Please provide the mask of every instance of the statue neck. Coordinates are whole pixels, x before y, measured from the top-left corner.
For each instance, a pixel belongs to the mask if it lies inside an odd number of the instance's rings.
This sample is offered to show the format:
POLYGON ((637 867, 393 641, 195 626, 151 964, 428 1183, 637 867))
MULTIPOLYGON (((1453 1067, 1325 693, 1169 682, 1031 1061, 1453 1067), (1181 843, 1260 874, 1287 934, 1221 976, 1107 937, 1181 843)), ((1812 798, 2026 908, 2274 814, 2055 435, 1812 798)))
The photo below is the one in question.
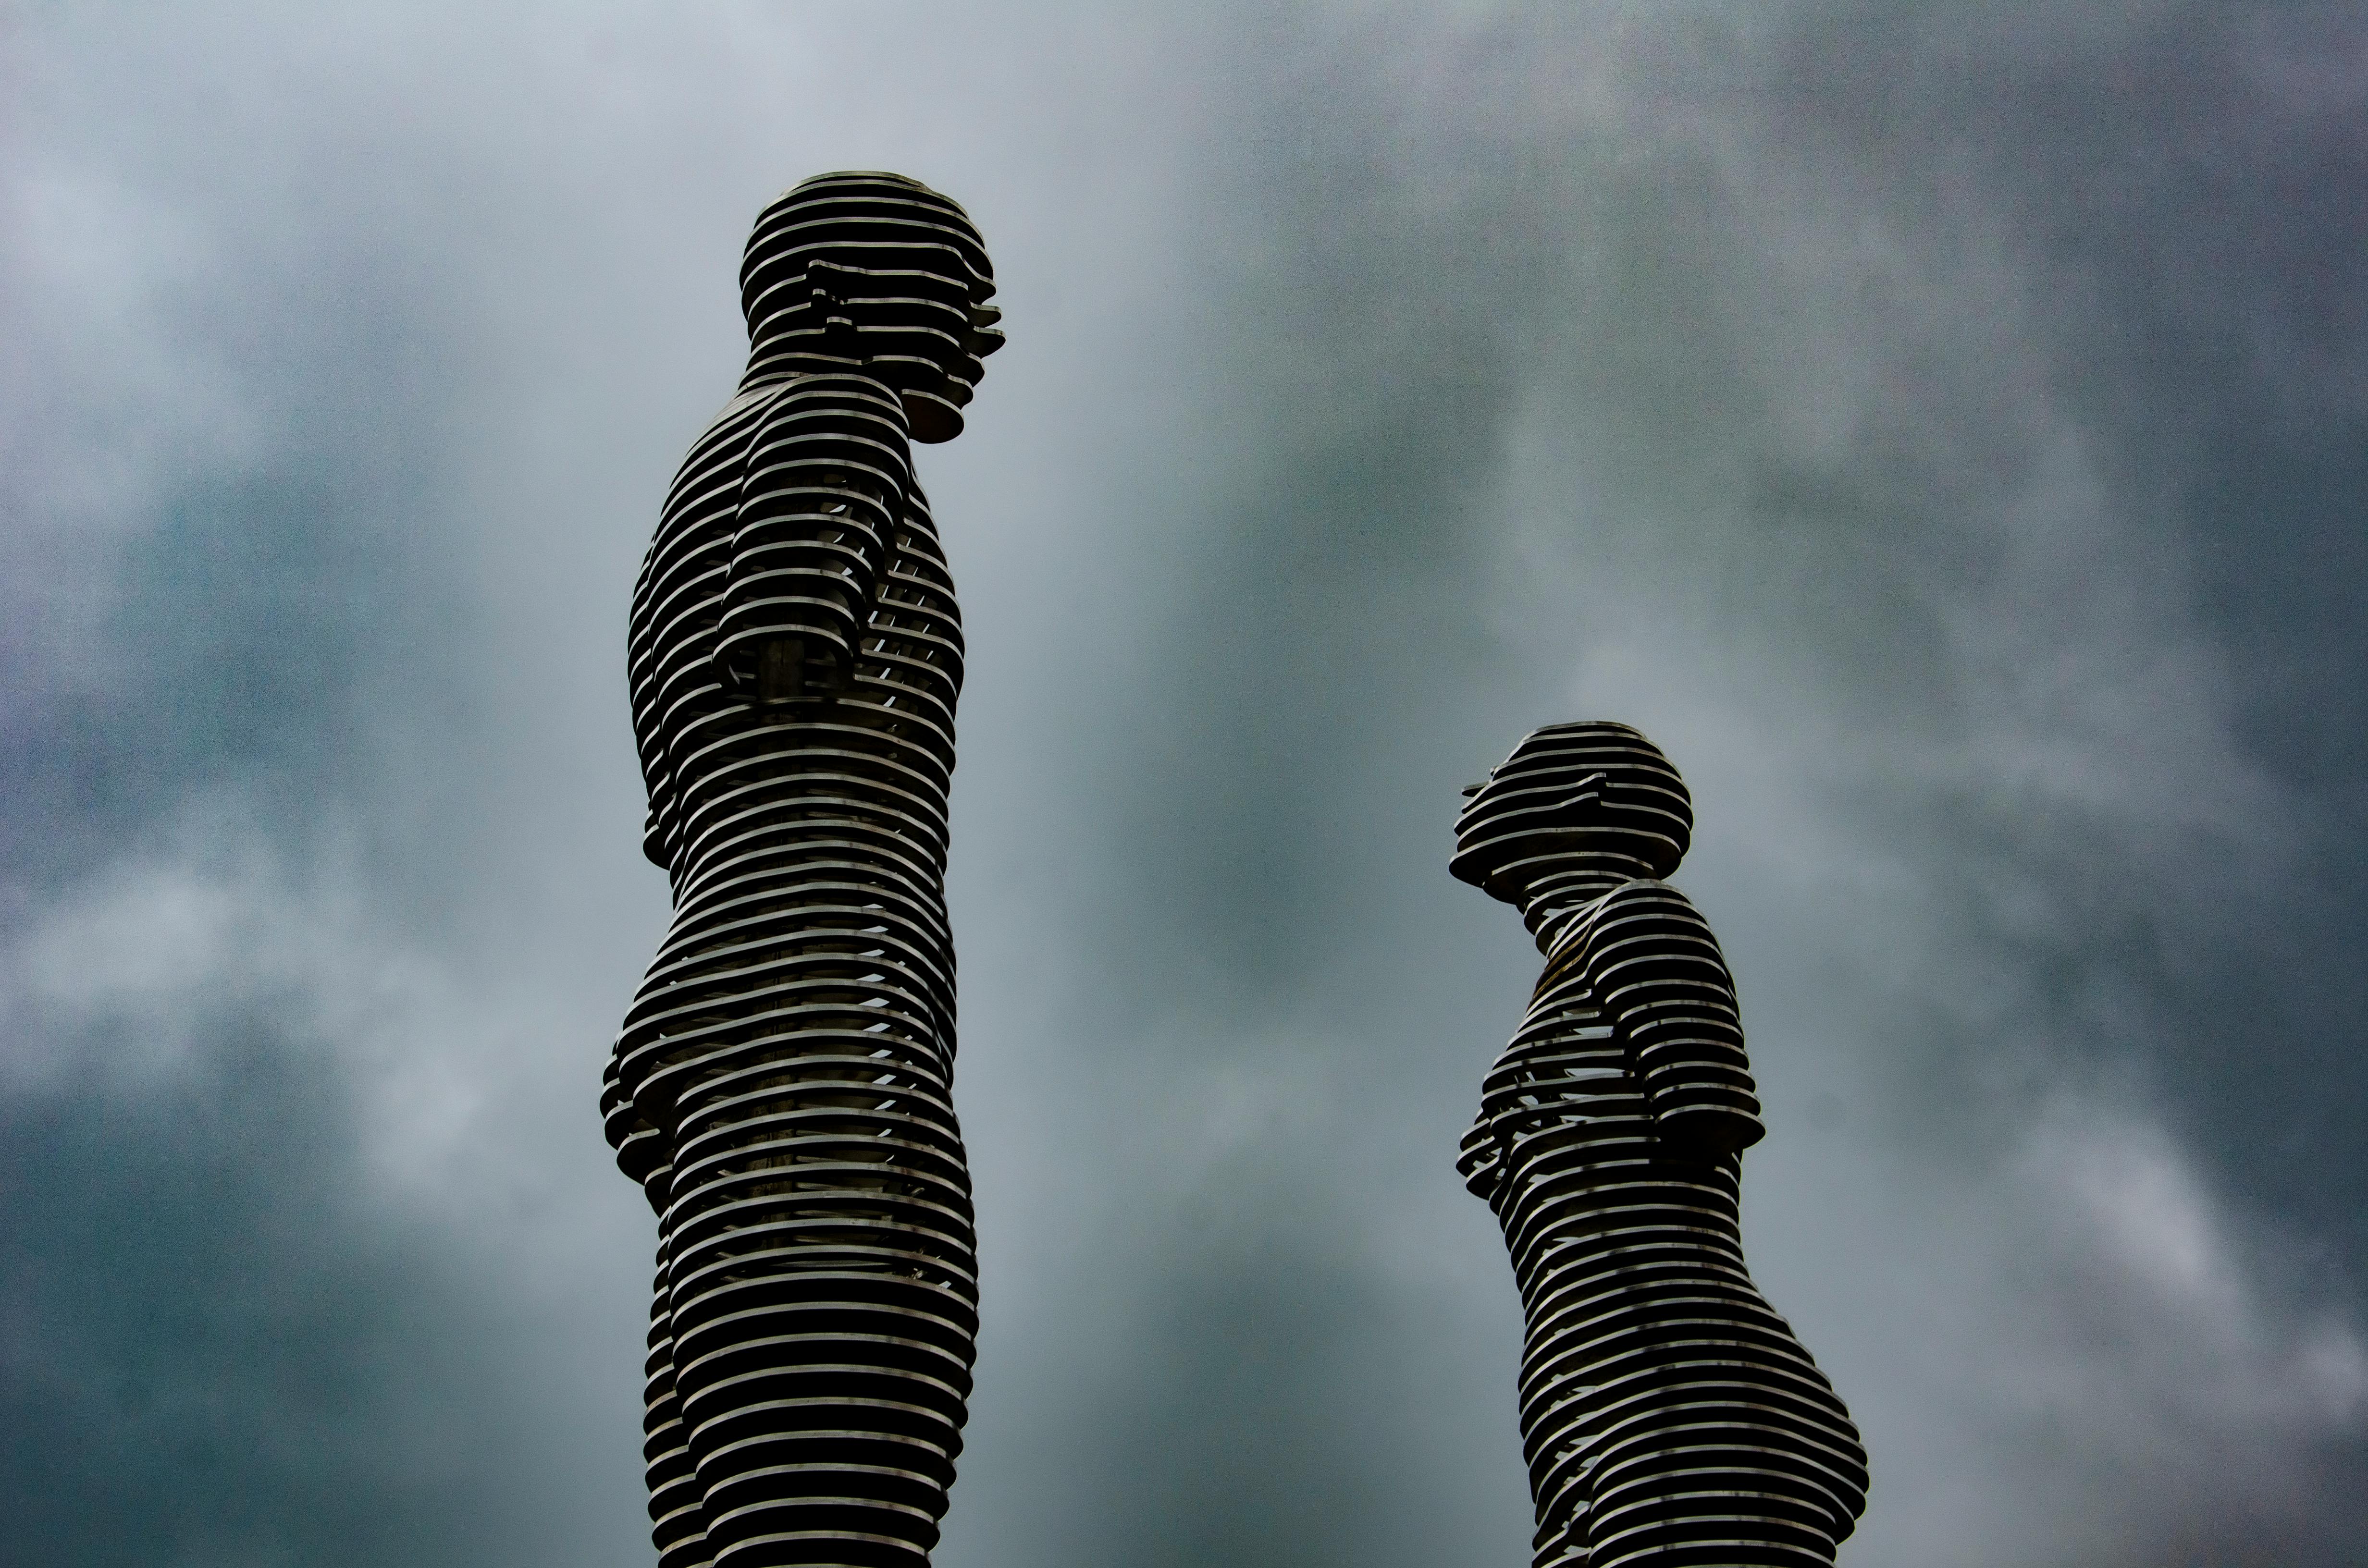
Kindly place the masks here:
POLYGON ((1520 901, 1522 918, 1542 953, 1551 953, 1565 933, 1609 892, 1628 882, 1654 878, 1654 869, 1640 858, 1616 853, 1594 853, 1567 858, 1529 880, 1520 901))

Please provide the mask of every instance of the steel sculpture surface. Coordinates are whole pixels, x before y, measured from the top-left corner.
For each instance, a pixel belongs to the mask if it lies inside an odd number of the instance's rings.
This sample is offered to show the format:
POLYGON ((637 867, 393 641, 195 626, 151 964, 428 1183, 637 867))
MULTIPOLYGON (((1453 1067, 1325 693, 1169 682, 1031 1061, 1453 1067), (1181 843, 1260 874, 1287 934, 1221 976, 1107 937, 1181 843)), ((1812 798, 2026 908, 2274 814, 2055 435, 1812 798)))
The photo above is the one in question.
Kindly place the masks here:
POLYGON ((1673 766, 1636 731, 1618 723, 1580 722, 1534 731, 1477 787, 1459 817, 1452 874, 1518 907, 1547 961, 1521 1026, 1486 1078, 1481 1110, 1463 1140, 1458 1169, 1500 1220, 1528 1324, 1519 1406, 1536 1516, 1536 1566, 1827 1564, 1862 1511, 1869 1475, 1858 1432, 1826 1377, 1751 1282, 1741 1250, 1737 1214, 1741 1153, 1763 1135, 1731 977, 1712 931, 1682 893, 1665 883, 1691 843, 1691 801, 1673 766))
POLYGON ((608 1139, 659 1217, 644 1431, 653 1537, 664 1564, 924 1564, 935 1544, 965 1419, 977 1311, 970 1184, 950 1094, 954 1057, 954 964, 941 886, 963 645, 953 588, 907 447, 951 438, 999 335, 991 269, 976 232, 958 204, 902 176, 847 172, 804 181, 759 214, 740 273, 751 357, 736 394, 692 447, 670 489, 632 599, 629 656, 632 716, 650 799, 643 849, 673 884, 674 922, 623 1023, 603 1089, 608 1139))

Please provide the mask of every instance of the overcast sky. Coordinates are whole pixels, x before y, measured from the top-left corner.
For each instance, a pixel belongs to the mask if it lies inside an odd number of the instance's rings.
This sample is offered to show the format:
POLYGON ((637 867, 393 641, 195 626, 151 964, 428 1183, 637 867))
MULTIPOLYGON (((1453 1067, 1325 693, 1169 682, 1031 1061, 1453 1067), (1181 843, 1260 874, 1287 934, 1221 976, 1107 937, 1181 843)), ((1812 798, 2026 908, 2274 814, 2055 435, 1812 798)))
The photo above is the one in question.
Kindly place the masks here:
POLYGON ((1678 877, 1727 947, 1772 1131, 1745 1163, 1751 1262, 1863 1426, 1876 1479, 1852 1568, 2108 1568, 2368 1561, 2368 18, 2354 6, 1198 6, 1150 25, 1099 6, 70 6, 12 0, 0 17, 0 1558, 59 1565, 605 1568, 647 1563, 637 1428, 652 1219, 601 1143, 595 1097, 615 1025, 667 917, 664 877, 646 864, 621 663, 628 589, 672 469, 740 370, 736 256, 757 208, 811 172, 899 169, 965 202, 995 256, 1009 332, 959 442, 918 453, 970 627, 951 891, 962 967, 960 1083, 981 1217, 986 1329, 942 1565, 1522 1565, 1531 1527, 1514 1411, 1520 1312, 1494 1221, 1453 1176, 1454 1144, 1537 967, 1514 915, 1446 876, 1456 794, 1539 722, 1603 717, 1639 724, 1687 775, 1702 825, 1678 877))

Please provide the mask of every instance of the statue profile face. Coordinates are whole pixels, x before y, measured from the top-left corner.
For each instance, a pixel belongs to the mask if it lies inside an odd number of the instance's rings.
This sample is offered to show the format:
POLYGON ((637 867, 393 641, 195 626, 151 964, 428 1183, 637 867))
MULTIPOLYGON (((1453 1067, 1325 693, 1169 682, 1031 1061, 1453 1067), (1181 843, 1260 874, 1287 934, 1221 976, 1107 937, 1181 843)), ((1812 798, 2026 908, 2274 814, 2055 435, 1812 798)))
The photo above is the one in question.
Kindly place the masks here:
POLYGON ((1598 721, 1547 726, 1531 733, 1484 781, 1464 790, 1467 801, 1457 820, 1457 850, 1451 863, 1452 874, 1508 903, 1521 903, 1528 890, 1544 878, 1580 868, 1590 859, 1615 866, 1642 865, 1647 874, 1658 879, 1672 874, 1691 843, 1691 799, 1678 773, 1657 748, 1630 726, 1598 721))
POLYGON ((962 413, 984 372, 984 359, 1003 346, 992 268, 977 232, 960 204, 904 176, 846 171, 808 179, 776 199, 757 217, 741 269, 743 306, 751 338, 751 372, 856 370, 894 388, 905 409, 912 440, 943 442, 962 432, 962 413))

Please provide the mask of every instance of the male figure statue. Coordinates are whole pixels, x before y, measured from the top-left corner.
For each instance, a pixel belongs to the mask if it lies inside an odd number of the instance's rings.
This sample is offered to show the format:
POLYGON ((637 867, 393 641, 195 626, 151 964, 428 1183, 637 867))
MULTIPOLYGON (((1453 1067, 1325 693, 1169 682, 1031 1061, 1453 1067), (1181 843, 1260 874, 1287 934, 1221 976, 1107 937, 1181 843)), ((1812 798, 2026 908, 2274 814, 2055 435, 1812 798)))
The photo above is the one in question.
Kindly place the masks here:
POLYGON ((1501 1221, 1528 1322, 1520 1392, 1521 1426, 1536 1514, 1535 1568, 1799 1568, 1829 1563, 1863 1509, 1868 1475, 1857 1431, 1825 1376, 1751 1283, 1741 1251, 1737 1214, 1741 1152, 1763 1136, 1729 973, 1709 928, 1684 896, 1666 882, 1691 842, 1691 800, 1674 767, 1643 735, 1623 724, 1582 722, 1536 730, 1467 797, 1452 874, 1517 907, 1547 961, 1520 1028, 1486 1077, 1480 1113, 1463 1141, 1458 1169, 1501 1221))
POLYGON ((956 600, 907 444, 951 439, 999 335, 991 269, 976 232, 958 204, 902 176, 853 172, 806 180, 759 214, 740 273, 752 352, 737 393, 693 446, 673 483, 632 598, 629 658, 632 715, 650 800, 643 847, 672 881, 675 920, 621 1028, 602 1095, 607 1136, 660 1220, 644 1426, 650 1506, 662 1568, 820 1563, 924 1566, 937 1540, 965 1415, 977 1312, 970 1184, 950 1093, 955 1051, 953 961, 941 885, 962 646, 956 600))

